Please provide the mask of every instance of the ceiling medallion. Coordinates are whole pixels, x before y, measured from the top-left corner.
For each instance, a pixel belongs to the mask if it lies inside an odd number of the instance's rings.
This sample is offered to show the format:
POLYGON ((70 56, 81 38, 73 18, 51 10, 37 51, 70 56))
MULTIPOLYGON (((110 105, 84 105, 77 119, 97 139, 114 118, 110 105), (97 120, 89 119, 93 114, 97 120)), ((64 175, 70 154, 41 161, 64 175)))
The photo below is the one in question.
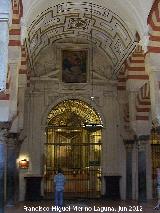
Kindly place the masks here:
POLYGON ((81 29, 86 30, 88 26, 89 22, 89 20, 88 19, 80 18, 70 18, 69 23, 69 24, 68 28, 71 29, 81 29))

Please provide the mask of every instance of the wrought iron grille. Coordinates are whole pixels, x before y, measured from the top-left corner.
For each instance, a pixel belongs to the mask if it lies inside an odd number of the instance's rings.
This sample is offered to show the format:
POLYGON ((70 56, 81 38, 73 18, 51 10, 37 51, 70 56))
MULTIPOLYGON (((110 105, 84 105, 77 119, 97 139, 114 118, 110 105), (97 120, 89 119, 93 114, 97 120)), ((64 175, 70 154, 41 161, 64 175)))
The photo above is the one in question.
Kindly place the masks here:
POLYGON ((152 184, 153 182, 152 187, 153 196, 154 198, 157 197, 157 172, 156 170, 159 166, 160 168, 160 135, 154 127, 151 132, 151 143, 152 159, 152 184))
POLYGON ((68 127, 58 127, 47 127, 47 142, 45 145, 45 196, 49 198, 53 197, 54 187, 53 178, 59 166, 62 170, 67 179, 65 187, 65 193, 64 193, 66 197, 75 197, 86 198, 93 197, 91 198, 99 197, 101 193, 101 134, 101 130, 94 132, 90 132, 82 128, 68 127))
POLYGON ((48 125, 46 129, 46 133, 47 139, 45 146, 45 169, 44 167, 45 182, 44 189, 46 197, 53 196, 54 191, 54 187, 53 178, 56 172, 59 167, 62 169, 67 180, 65 187, 65 196, 72 197, 100 197, 101 185, 101 130, 100 126, 102 125, 101 119, 94 109, 83 101, 74 99, 70 99, 62 102, 58 104, 52 109, 48 115, 48 125), (89 125, 91 127, 88 129, 89 125))

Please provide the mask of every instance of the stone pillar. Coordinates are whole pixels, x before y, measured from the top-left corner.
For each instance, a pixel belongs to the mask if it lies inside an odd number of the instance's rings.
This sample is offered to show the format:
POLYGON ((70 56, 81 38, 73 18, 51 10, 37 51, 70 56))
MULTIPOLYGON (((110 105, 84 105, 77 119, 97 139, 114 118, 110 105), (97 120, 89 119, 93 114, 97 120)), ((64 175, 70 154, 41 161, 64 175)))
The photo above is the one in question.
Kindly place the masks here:
POLYGON ((17 187, 15 186, 16 174, 16 150, 17 134, 14 134, 10 133, 10 134, 7 141, 7 175, 6 196, 6 200, 7 206, 13 206, 15 202, 15 194, 17 187))
POLYGON ((132 199, 132 190, 133 192, 132 187, 133 187, 132 180, 133 179, 132 176, 133 178, 132 165, 133 158, 132 156, 133 146, 135 141, 133 140, 124 140, 124 142, 126 149, 126 199, 132 199))
POLYGON ((147 181, 148 183, 147 178, 147 158, 146 147, 147 143, 149 140, 149 136, 145 135, 140 135, 137 141, 138 157, 138 200, 139 202, 143 202, 147 200, 147 181))
POLYGON ((137 200, 140 202, 144 202, 149 199, 151 199, 152 190, 152 186, 151 167, 151 158, 149 139, 150 136, 146 135, 140 135, 135 137, 135 143, 133 149, 133 162, 132 160, 133 168, 133 176, 132 180, 133 188, 132 186, 133 191, 132 194, 132 198, 137 200))
POLYGON ((6 138, 8 130, 7 131, 8 124, 5 122, 0 122, 0 213, 3 213, 4 211, 4 207, 5 191, 5 170, 6 154, 6 148, 5 146, 6 142, 6 138))
POLYGON ((10 7, 11 1, 9 0, 0 0, 0 6, 1 4, 0 11, 0 48, 1 46, 0 51, 0 91, 1 91, 6 89, 6 79, 8 68, 8 51, 9 33, 9 23, 10 7))

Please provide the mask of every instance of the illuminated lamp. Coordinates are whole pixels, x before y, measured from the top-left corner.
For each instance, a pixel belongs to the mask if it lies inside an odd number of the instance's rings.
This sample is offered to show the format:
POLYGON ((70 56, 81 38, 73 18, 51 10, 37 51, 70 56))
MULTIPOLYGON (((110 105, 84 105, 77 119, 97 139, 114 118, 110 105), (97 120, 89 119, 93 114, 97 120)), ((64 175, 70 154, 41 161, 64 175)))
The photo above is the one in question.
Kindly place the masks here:
POLYGON ((23 159, 19 161, 19 168, 22 169, 28 169, 29 165, 29 161, 27 159, 23 159))

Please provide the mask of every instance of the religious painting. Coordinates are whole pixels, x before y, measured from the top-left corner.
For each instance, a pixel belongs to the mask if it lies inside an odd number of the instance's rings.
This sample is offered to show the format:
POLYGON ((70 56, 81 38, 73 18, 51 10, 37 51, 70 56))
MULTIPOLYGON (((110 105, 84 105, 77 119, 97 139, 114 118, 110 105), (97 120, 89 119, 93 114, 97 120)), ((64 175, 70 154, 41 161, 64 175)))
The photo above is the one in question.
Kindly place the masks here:
POLYGON ((63 50, 62 53, 62 82, 67 83, 86 83, 87 81, 87 50, 63 50))

